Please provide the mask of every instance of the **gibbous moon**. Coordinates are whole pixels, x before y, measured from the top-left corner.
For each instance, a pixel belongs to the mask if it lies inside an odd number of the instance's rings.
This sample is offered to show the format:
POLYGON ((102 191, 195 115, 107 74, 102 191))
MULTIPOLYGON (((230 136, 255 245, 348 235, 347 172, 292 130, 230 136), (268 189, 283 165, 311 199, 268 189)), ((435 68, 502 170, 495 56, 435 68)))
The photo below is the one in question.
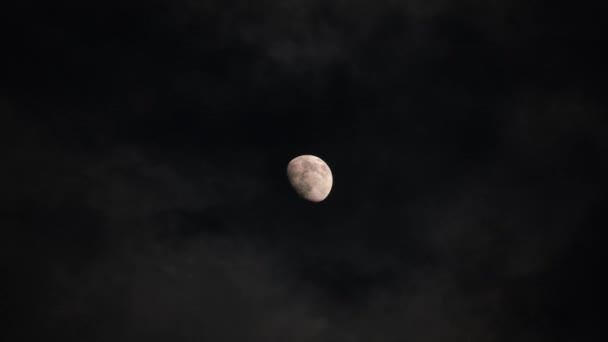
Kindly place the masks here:
POLYGON ((308 201, 317 202, 323 201, 329 194, 331 190, 333 182, 333 177, 330 169, 326 163, 321 159, 312 155, 302 155, 290 161, 287 168, 287 176, 292 186, 299 195, 308 201))

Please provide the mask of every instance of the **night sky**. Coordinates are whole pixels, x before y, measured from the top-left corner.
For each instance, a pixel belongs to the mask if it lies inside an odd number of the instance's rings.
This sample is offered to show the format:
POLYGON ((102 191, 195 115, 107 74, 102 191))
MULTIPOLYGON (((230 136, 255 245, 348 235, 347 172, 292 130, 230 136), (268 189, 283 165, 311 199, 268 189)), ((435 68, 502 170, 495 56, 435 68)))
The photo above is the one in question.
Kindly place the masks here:
POLYGON ((516 0, 270 0, 20 1, 2 5, 2 72, 0 76, 0 264, 3 276, 0 307, 3 341, 404 342, 594 341, 604 327, 603 283, 608 181, 608 131, 606 5, 516 0), (327 200, 317 204, 298 197, 286 178, 287 162, 300 154, 315 154, 331 166, 335 184, 327 200))

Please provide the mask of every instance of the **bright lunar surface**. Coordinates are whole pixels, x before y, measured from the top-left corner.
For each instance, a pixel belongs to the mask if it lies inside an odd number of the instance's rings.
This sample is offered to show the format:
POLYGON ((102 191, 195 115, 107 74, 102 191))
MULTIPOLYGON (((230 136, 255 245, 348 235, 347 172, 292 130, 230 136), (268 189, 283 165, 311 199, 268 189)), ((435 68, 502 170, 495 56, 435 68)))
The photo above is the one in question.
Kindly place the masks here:
POLYGON ((302 155, 290 161, 287 168, 287 175, 291 184, 298 194, 305 199, 314 202, 321 202, 329 195, 333 183, 333 179, 331 171, 327 164, 321 159, 315 156, 309 155, 302 155))

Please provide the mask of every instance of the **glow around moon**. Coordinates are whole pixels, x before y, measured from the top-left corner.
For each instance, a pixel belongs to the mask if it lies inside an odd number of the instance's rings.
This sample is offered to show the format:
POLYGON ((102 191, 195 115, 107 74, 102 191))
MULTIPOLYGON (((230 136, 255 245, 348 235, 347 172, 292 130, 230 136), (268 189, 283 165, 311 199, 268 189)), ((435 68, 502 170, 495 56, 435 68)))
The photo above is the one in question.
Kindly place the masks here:
POLYGON ((321 159, 312 155, 302 155, 290 161, 287 168, 287 176, 292 186, 299 195, 305 199, 314 202, 322 202, 329 194, 333 184, 333 177, 329 166, 321 159))

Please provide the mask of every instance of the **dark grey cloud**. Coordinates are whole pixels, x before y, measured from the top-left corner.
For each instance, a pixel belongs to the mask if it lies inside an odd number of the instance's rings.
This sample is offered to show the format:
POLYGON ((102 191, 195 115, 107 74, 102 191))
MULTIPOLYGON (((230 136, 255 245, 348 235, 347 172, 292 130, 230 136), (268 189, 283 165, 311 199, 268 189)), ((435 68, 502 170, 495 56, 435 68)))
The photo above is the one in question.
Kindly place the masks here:
POLYGON ((597 227, 604 221, 600 203, 605 197, 605 103, 596 83, 605 73, 591 53, 599 38, 593 18, 579 9, 518 2, 382 1, 201 1, 56 4, 57 14, 20 5, 29 25, 12 23, 16 43, 7 42, 13 67, 2 81, 2 171, 3 266, 7 269, 12 316, 8 332, 20 332, 22 339, 51 338, 77 341, 142 340, 165 341, 285 341, 563 341, 593 335, 594 274, 598 271, 597 227), (336 178, 333 192, 326 202, 313 207, 296 199, 285 178, 285 164, 297 154, 316 153, 329 163, 336 178), (581 25, 570 25, 560 19, 563 13, 581 25))

